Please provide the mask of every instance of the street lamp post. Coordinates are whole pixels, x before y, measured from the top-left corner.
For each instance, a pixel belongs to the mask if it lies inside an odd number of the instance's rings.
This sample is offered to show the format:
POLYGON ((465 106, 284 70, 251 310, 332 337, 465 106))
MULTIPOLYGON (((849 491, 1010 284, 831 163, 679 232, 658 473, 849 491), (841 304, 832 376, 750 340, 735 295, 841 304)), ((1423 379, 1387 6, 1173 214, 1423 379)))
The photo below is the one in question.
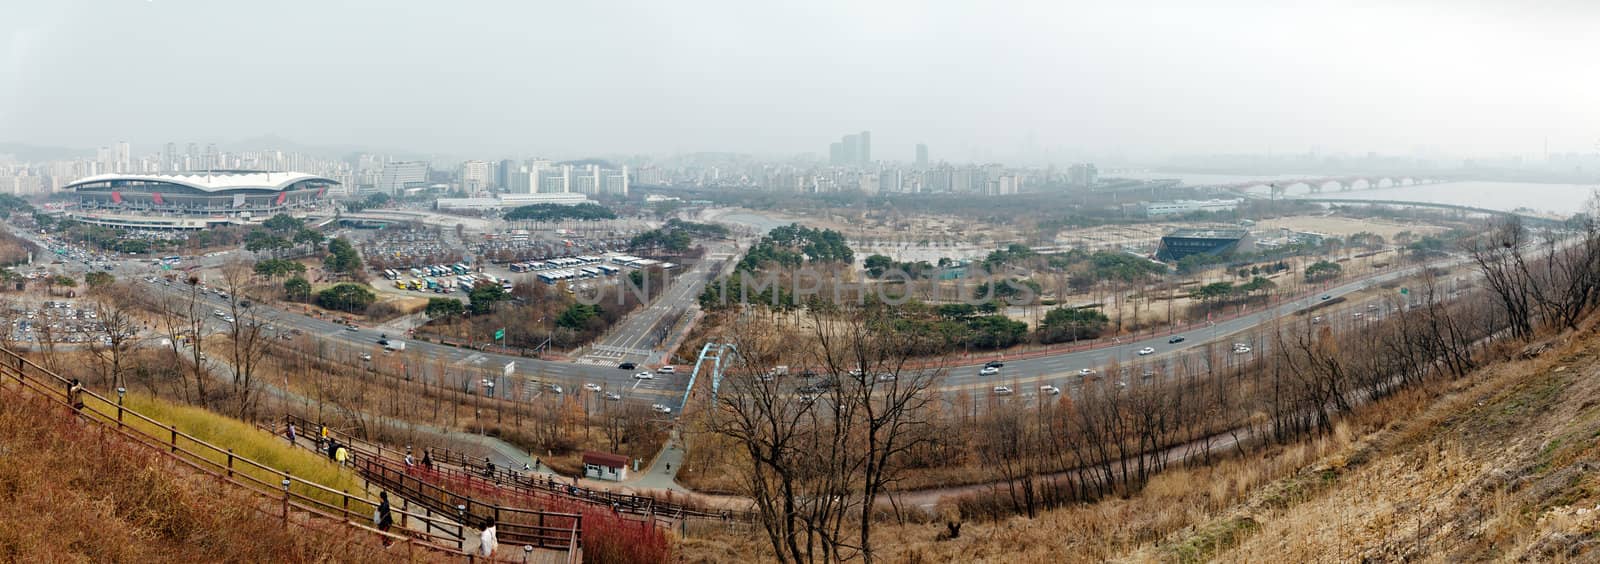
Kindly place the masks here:
POLYGON ((116 390, 118 397, 117 410, 117 419, 120 425, 123 420, 123 407, 126 391, 126 387, 118 387, 116 390))

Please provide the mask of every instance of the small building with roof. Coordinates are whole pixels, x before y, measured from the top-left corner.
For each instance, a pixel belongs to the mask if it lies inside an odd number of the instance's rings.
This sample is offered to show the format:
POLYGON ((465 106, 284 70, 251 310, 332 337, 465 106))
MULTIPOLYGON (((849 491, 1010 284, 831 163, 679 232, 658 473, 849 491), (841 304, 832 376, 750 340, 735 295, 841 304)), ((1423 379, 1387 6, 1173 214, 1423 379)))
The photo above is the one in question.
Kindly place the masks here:
POLYGON ((615 481, 622 481, 627 479, 628 465, 629 460, 627 456, 617 454, 592 451, 585 451, 582 456, 585 478, 615 481))

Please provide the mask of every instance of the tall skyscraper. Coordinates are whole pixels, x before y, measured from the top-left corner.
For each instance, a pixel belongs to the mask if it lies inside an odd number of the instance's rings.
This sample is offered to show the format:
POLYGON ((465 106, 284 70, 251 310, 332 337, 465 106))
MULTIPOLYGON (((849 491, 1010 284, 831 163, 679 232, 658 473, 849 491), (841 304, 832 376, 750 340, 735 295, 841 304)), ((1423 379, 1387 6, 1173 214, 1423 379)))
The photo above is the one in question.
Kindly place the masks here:
POLYGON ((178 165, 181 161, 176 152, 176 144, 172 142, 165 143, 162 157, 161 170, 168 172, 178 170, 178 165))
POLYGON ((929 158, 928 155, 928 148, 926 144, 916 144, 916 164, 919 168, 923 168, 927 167, 929 158))
POLYGON ((856 164, 859 166, 866 166, 872 162, 871 153, 871 131, 861 131, 858 136, 858 151, 856 155, 856 164))
POLYGON ((844 136, 841 140, 842 146, 842 155, 844 160, 843 165, 854 166, 861 164, 859 159, 861 152, 861 139, 858 135, 852 134, 844 136))
POLYGON ((846 164, 845 159, 843 145, 841 142, 834 142, 830 144, 829 156, 830 154, 829 163, 834 166, 842 166, 846 164))
POLYGON ((494 185, 503 190, 508 189, 513 182, 512 179, 513 175, 517 173, 519 167, 515 161, 508 159, 502 159, 496 168, 493 180, 494 185))

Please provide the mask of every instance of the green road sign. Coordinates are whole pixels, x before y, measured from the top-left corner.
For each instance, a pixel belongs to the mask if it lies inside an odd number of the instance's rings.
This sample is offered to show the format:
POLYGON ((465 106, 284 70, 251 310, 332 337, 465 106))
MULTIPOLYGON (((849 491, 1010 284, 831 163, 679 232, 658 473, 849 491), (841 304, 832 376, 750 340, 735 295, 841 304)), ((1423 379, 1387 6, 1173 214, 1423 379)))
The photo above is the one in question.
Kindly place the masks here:
POLYGON ((494 339, 498 341, 499 340, 503 340, 505 335, 505 329, 502 328, 495 331, 494 335, 494 339))

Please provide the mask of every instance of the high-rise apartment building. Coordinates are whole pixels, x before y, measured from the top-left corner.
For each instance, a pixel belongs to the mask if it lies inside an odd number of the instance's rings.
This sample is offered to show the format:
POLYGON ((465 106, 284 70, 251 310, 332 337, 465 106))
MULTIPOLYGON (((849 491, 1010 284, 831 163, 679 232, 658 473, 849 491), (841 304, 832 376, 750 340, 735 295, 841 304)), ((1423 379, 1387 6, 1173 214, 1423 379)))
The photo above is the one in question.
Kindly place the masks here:
POLYGON ((928 148, 926 144, 916 144, 916 166, 920 168, 927 168, 929 159, 928 152, 928 148))
POLYGON ((116 172, 132 172, 131 144, 125 141, 119 141, 116 146, 116 172))
POLYGON ((830 145, 830 164, 834 166, 865 166, 871 162, 871 131, 863 131, 858 134, 852 134, 843 136, 840 141, 830 145))

